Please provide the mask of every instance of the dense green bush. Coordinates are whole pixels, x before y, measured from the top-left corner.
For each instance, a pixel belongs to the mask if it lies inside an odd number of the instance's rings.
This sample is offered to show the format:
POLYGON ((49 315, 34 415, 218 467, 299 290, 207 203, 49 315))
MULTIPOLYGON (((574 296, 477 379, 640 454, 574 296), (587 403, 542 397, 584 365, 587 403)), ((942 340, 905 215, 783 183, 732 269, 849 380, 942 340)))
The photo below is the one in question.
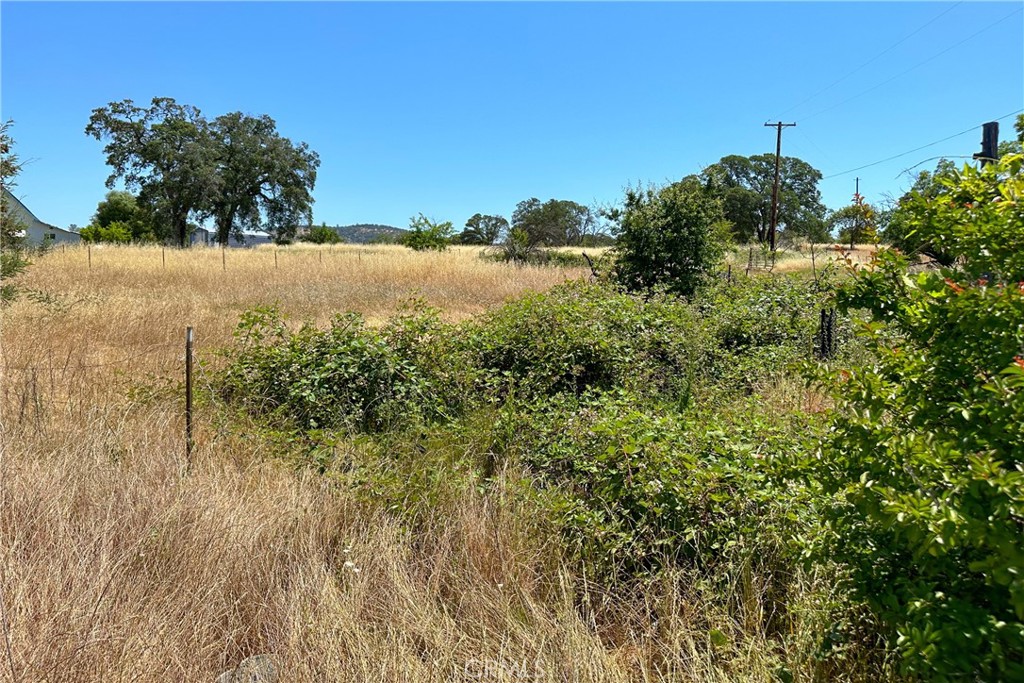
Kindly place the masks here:
MULTIPOLYGON (((734 282, 718 281, 701 293, 694 303, 713 351, 706 370, 717 382, 726 387, 748 389, 764 379, 792 373, 796 363, 812 357, 815 351, 821 322, 821 310, 834 307, 832 279, 826 274, 817 281, 809 281, 797 275, 744 278, 734 282)), ((852 334, 848 317, 838 318, 833 331, 837 352, 842 352, 848 347, 852 334)))
POLYGON ((1024 428, 1024 264, 1019 247, 1024 230, 1024 177, 1020 155, 980 171, 965 167, 932 199, 918 198, 912 219, 923 238, 955 258, 962 267, 908 277, 906 259, 886 251, 872 267, 857 270, 839 297, 844 307, 870 309, 874 319, 862 331, 877 359, 873 364, 823 372, 818 378, 831 389, 836 408, 832 435, 824 444, 820 455, 804 463, 813 483, 834 498, 827 514, 833 534, 818 552, 844 562, 852 571, 854 592, 877 614, 908 672, 929 680, 1024 680, 1024 428))
POLYGON ((615 250, 618 256, 616 268, 617 279, 627 288, 634 291, 651 289, 660 286, 685 296, 691 296, 703 280, 721 261, 729 240, 729 224, 725 219, 721 203, 696 178, 689 178, 660 189, 627 190, 623 209, 615 214, 618 219, 615 250))
POLYGON ((401 235, 400 240, 401 244, 417 251, 430 250, 442 251, 448 249, 453 233, 453 226, 450 221, 442 222, 432 221, 420 213, 419 216, 411 218, 409 230, 401 235))
POLYGON ((712 414, 706 411, 679 412, 671 406, 659 405, 622 389, 611 392, 591 392, 580 398, 565 395, 521 406, 502 416, 513 448, 561 497, 556 513, 570 545, 592 570, 628 578, 646 575, 672 564, 708 570, 743 553, 757 552, 764 562, 790 552, 784 530, 798 523, 796 497, 803 492, 769 475, 777 460, 787 460, 809 434, 811 423, 796 416, 775 415, 755 402, 741 403, 712 414))
POLYGON ((95 225, 90 225, 81 229, 80 234, 83 241, 96 243, 105 242, 126 244, 132 241, 132 232, 130 226, 121 222, 114 222, 105 226, 95 225))
POLYGON ((329 227, 325 224, 318 226, 313 226, 304 234, 300 236, 300 241, 316 244, 338 244, 344 242, 337 231, 329 227))
POLYGON ((381 429, 394 420, 384 415, 401 410, 431 418, 458 416, 466 406, 500 403, 510 398, 582 395, 588 391, 622 389, 684 408, 703 384, 719 381, 749 388, 754 380, 774 371, 756 364, 771 361, 776 372, 810 353, 819 296, 807 282, 795 281, 742 280, 708 291, 707 298, 692 304, 669 294, 641 296, 621 292, 607 285, 570 282, 543 293, 528 294, 463 325, 443 324, 437 312, 417 301, 378 330, 367 329, 357 315, 341 316, 324 332, 307 326, 292 334, 276 314, 266 310, 248 313, 238 329, 241 343, 226 380, 231 398, 255 412, 285 414, 301 426, 381 429), (755 346, 765 355, 750 355, 755 346), (747 357, 757 359, 757 363, 744 364, 747 357))
POLYGON ((273 416, 304 429, 345 428, 378 431, 402 423, 429 403, 430 385, 411 358, 405 357, 378 332, 367 328, 359 315, 353 313, 337 316, 326 331, 307 325, 291 334, 275 309, 258 309, 245 313, 236 333, 239 343, 223 381, 224 397, 257 415, 273 416))
POLYGON ((633 388, 643 393, 664 392, 675 395, 687 391, 695 373, 703 364, 702 356, 707 350, 693 311, 683 301, 666 295, 647 300, 603 286, 574 282, 553 288, 550 292, 529 294, 481 317, 478 321, 465 327, 467 347, 492 388, 498 388, 502 394, 549 395, 565 392, 578 395, 589 389, 633 388))

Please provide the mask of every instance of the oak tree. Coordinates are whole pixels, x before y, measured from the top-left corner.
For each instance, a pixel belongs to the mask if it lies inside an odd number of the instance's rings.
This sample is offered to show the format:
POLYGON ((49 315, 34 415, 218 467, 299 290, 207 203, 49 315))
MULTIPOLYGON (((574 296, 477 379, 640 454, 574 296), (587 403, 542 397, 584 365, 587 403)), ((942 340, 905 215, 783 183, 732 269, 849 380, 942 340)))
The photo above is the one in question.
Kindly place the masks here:
POLYGON ((217 185, 215 152, 207 122, 196 107, 178 104, 173 98, 153 98, 150 108, 137 107, 129 98, 94 110, 85 130, 86 134, 107 143, 104 148, 108 164, 113 169, 105 184, 112 189, 119 178, 128 188, 139 190, 139 199, 150 208, 159 237, 170 237, 183 246, 188 246, 189 231, 188 226, 189 218, 204 211, 208 207, 217 185))

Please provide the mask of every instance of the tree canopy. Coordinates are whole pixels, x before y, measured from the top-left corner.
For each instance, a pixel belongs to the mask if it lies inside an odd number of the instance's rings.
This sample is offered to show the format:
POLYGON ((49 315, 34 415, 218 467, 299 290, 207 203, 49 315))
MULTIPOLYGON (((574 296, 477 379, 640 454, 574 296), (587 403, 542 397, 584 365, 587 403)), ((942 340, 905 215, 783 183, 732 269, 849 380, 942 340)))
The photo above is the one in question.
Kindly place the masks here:
POLYGON ((512 217, 511 228, 523 231, 531 247, 542 246, 576 246, 583 243, 584 237, 595 232, 598 223, 596 213, 587 207, 573 201, 551 199, 542 204, 538 198, 531 198, 518 203, 512 217))
POLYGON ((344 242, 337 231, 327 226, 325 222, 318 226, 311 226, 306 233, 300 237, 300 241, 316 244, 338 244, 344 242))
POLYGON ((112 190, 100 201, 89 225, 81 230, 82 238, 87 241, 111 241, 116 242, 151 241, 156 238, 152 219, 146 207, 140 203, 134 194, 124 191, 112 190))
POLYGON ((217 227, 217 239, 226 244, 231 234, 239 234, 245 229, 263 230, 278 239, 293 235, 300 218, 309 218, 319 158, 304 142, 297 145, 277 134, 275 122, 267 116, 253 117, 239 113, 226 114, 209 123, 196 107, 178 104, 171 98, 153 98, 150 108, 140 108, 129 98, 94 110, 85 133, 108 144, 103 148, 112 171, 106 182, 109 188, 120 178, 130 190, 139 190, 138 200, 150 214, 157 237, 170 238, 187 247, 190 218, 213 217, 217 227))
POLYGON ((877 218, 878 212, 871 204, 860 202, 855 202, 851 204, 829 213, 827 223, 829 231, 835 233, 839 242, 844 243, 849 243, 851 249, 858 243, 874 243, 878 240, 877 225, 877 218))
POLYGON ((253 117, 237 112, 217 117, 210 126, 213 147, 215 151, 217 186, 210 203, 210 211, 216 223, 216 239, 225 245, 233 234, 240 234, 245 229, 265 231, 277 240, 293 238, 299 221, 311 217, 312 197, 320 157, 304 143, 296 145, 278 134, 275 121, 268 116, 253 117))
POLYGON ((188 220, 191 215, 202 211, 208 206, 216 185, 214 151, 210 141, 208 125, 197 108, 179 104, 170 98, 154 98, 149 109, 138 108, 130 98, 93 111, 85 132, 98 140, 108 140, 104 149, 108 165, 113 168, 106 185, 112 188, 119 178, 131 189, 138 189, 142 200, 150 207, 161 237, 173 237, 183 246, 188 245, 188 220))
MULTIPOLYGON (((772 192, 774 182, 775 154, 762 154, 748 157, 731 155, 706 168, 699 176, 714 196, 720 199, 726 219, 731 222, 734 239, 739 242, 758 241, 764 243, 770 239, 772 192)), ((791 236, 798 236, 824 240, 826 207, 822 204, 817 184, 821 179, 821 173, 799 158, 782 156, 780 160, 780 177, 778 201, 778 229, 791 236)))
POLYGON ((907 254, 914 255, 923 254, 945 265, 952 265, 952 257, 939 249, 918 230, 920 206, 933 200, 941 194, 945 183, 955 182, 957 174, 956 164, 948 159, 940 159, 933 171, 921 171, 910 190, 903 195, 885 218, 882 232, 886 242, 907 254))
POLYGON ((465 228, 457 237, 458 242, 462 244, 479 245, 492 245, 503 235, 507 234, 509 227, 509 221, 502 216, 490 215, 483 215, 477 212, 465 223, 465 228))
POLYGON ((432 250, 441 251, 446 250, 452 238, 453 226, 450 221, 440 222, 430 219, 421 213, 410 219, 409 230, 401 236, 400 243, 416 251, 432 250))

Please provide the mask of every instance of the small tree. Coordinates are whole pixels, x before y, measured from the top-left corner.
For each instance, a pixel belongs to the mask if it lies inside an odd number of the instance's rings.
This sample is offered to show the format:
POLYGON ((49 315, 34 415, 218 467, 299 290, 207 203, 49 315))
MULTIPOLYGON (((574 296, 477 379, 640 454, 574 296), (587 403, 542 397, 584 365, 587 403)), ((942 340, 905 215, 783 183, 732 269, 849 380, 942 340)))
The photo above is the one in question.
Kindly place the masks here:
POLYGON ((831 213, 828 219, 829 230, 837 235, 839 243, 849 243, 851 251, 857 243, 874 243, 878 242, 876 211, 870 204, 856 202, 831 213))
POLYGON ((152 241, 156 239, 151 221, 144 208, 139 205, 137 197, 129 192, 115 190, 107 193, 104 199, 100 202, 89 226, 81 230, 82 240, 94 242, 109 242, 152 241))
POLYGON ((724 217, 720 200, 712 196, 696 178, 689 178, 660 189, 627 190, 623 210, 614 213, 619 221, 615 250, 617 257, 616 271, 618 280, 630 290, 650 289, 660 285, 685 296, 693 294, 706 274, 720 262, 729 240, 728 223, 724 217))
POLYGON ((447 249, 453 233, 453 224, 449 221, 439 223, 429 219, 421 213, 417 216, 410 219, 410 230, 401 237, 401 244, 417 251, 428 250, 435 250, 442 251, 447 249))
POLYGON ((315 226, 309 229, 307 233, 301 237, 301 241, 316 244, 337 244, 343 241, 339 234, 334 229, 330 228, 324 223, 320 226, 315 226))

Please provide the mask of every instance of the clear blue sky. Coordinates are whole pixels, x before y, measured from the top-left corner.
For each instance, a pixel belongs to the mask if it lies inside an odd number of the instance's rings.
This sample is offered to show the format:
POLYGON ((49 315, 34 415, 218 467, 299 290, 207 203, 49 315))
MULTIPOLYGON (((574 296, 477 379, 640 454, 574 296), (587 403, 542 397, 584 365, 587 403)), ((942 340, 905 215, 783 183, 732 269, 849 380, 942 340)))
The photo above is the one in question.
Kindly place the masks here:
MULTIPOLYGON (((592 203, 618 202, 626 185, 676 180, 730 154, 748 155, 774 151, 775 131, 762 125, 778 119, 799 124, 783 133, 783 154, 802 157, 826 175, 820 189, 832 209, 850 202, 856 175, 869 202, 904 190, 911 181, 901 170, 936 155, 970 155, 980 149, 981 123, 1024 108, 1024 15, 1022 3, 540 3, 6 3, 0 4, 2 28, 2 118, 15 120, 14 137, 26 165, 15 192, 47 223, 86 225, 106 190, 103 145, 82 132, 93 109, 126 97, 145 105, 156 95, 198 106, 210 118, 231 111, 271 115, 283 136, 308 143, 321 157, 313 219, 333 224, 376 222, 404 227, 417 212, 461 226, 475 212, 510 215, 517 202, 534 196, 592 203), (966 134, 855 173, 828 177, 967 130, 966 134)), ((1001 138, 1012 137, 1012 117, 1001 121, 1001 138)))

